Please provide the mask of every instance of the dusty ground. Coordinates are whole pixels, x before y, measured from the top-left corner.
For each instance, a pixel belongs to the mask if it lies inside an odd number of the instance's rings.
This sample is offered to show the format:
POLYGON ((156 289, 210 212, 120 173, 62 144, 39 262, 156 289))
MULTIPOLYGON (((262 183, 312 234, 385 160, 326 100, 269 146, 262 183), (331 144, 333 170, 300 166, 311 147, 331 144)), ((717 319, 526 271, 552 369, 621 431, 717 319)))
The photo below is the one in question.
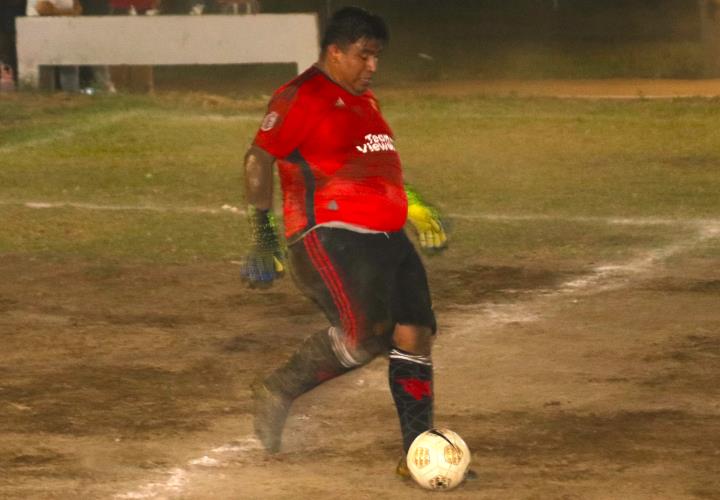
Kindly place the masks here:
MULTIPOLYGON (((414 498, 425 493, 393 477, 400 446, 396 419, 387 387, 385 359, 325 385, 298 401, 288 424, 283 452, 269 457, 252 441, 247 383, 285 358, 305 334, 324 326, 324 319, 286 281, 267 291, 248 291, 239 284, 237 266, 231 263, 173 266, 116 264, 34 259, 20 255, 0 256, 0 498, 116 498, 259 499, 414 498)), ((466 499, 649 499, 720 498, 720 270, 716 260, 694 256, 687 247, 619 263, 528 261, 429 263, 441 331, 435 348, 437 422, 458 431, 470 445, 479 479, 443 496, 466 499), (620 264, 609 270, 600 264, 620 264)), ((513 82, 486 92, 514 95, 636 96, 720 95, 720 82, 677 83, 626 82, 606 85, 513 82)), ((434 90, 443 94, 477 92, 477 83, 443 84, 434 90)))
MULTIPOLYGON (((0 498, 410 498, 424 493, 392 475, 399 451, 399 433, 386 382, 385 359, 325 385, 296 403, 281 454, 270 458, 251 441, 247 382, 289 354, 303 335, 324 325, 323 319, 286 281, 269 291, 247 291, 239 283, 235 264, 171 266, 100 265, 76 261, 55 262, 5 254, 0 261, 0 372, 0 498)), ((547 262, 475 262, 449 272, 438 259, 430 263, 441 328, 436 350, 437 421, 461 433, 473 451, 479 479, 445 496, 454 498, 720 498, 720 271, 714 261, 676 255, 671 264, 660 258, 642 269, 629 266, 614 273, 547 262)))

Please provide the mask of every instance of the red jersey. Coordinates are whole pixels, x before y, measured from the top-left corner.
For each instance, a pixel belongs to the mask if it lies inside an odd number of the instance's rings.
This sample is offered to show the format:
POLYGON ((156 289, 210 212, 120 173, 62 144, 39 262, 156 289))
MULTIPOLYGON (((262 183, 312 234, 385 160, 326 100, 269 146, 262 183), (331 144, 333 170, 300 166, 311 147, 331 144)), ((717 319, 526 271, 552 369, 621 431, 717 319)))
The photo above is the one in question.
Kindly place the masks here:
POLYGON ((400 159, 395 149, 392 131, 381 115, 375 96, 369 90, 358 96, 345 90, 314 66, 275 92, 253 143, 276 157, 282 186, 285 233, 288 239, 321 225, 347 227, 351 229, 387 232, 400 230, 405 225, 407 214, 407 200, 404 189, 400 159))

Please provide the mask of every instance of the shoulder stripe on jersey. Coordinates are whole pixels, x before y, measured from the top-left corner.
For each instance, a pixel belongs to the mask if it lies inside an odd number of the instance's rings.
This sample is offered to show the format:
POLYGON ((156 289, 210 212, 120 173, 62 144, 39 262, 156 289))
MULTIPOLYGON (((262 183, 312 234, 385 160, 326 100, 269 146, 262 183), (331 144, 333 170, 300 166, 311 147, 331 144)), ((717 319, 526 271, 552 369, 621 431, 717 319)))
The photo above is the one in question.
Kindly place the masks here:
POLYGON ((294 99, 301 86, 310 80, 322 74, 323 74, 316 66, 312 66, 290 81, 283 85, 275 92, 274 96, 283 98, 287 101, 294 99))

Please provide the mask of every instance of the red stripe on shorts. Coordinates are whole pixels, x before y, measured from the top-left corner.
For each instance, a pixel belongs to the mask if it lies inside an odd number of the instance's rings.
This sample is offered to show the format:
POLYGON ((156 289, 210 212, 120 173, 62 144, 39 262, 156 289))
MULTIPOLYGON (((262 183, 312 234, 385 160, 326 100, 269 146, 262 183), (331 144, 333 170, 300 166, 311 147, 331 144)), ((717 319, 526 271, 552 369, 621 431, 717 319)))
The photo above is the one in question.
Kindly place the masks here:
POLYGON ((355 345, 357 341, 357 324, 353 309, 338 274, 314 231, 312 231, 303 239, 307 252, 330 292, 333 301, 340 314, 340 318, 344 329, 350 341, 351 345, 355 345))

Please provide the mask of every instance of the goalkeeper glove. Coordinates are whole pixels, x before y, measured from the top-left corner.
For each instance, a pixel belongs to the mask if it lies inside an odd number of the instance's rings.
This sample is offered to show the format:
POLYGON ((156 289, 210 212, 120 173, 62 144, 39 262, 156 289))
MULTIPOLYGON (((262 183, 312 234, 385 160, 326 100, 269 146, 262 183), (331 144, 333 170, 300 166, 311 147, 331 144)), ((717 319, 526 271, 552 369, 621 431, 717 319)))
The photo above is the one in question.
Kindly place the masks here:
POLYGON ((447 247, 447 236, 441 220, 440 215, 436 208, 426 203, 410 186, 406 185, 405 188, 408 200, 408 218, 418 236, 419 243, 422 251, 431 255, 439 253, 447 247))
POLYGON ((250 205, 248 212, 248 218, 254 243, 244 260, 241 270, 241 278, 252 287, 269 287, 276 278, 282 277, 285 269, 284 263, 285 259, 277 232, 277 226, 273 214, 266 210, 260 210, 250 205))

